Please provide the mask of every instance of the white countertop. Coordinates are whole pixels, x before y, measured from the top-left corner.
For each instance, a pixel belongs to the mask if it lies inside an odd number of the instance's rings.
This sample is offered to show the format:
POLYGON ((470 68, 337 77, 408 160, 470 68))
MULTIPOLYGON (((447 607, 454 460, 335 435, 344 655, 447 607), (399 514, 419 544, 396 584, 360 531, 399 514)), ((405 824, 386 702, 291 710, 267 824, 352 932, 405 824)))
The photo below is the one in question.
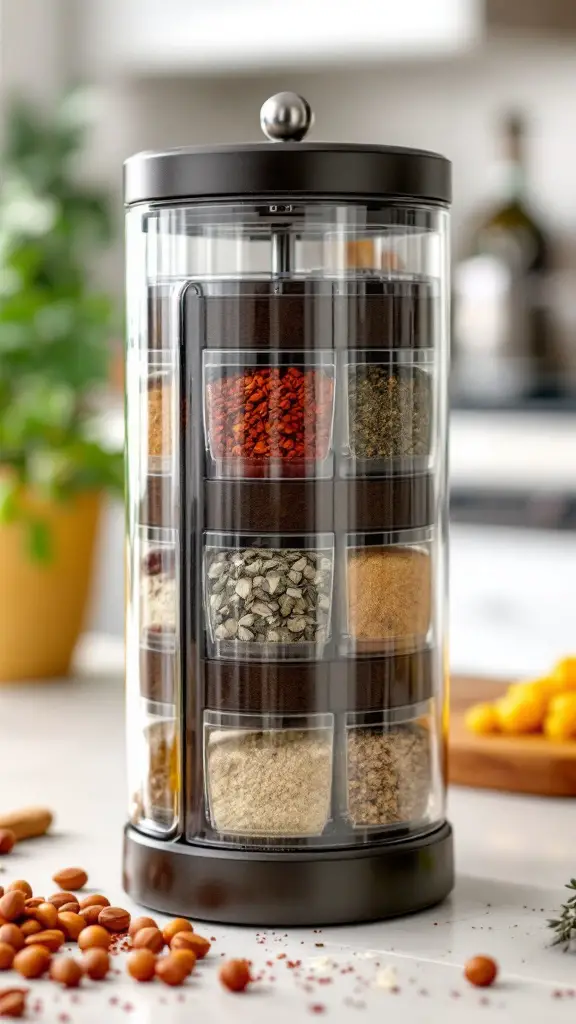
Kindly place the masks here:
MULTIPOLYGON (((41 1001, 29 1018, 47 1024, 113 1024, 130 1017, 139 1024, 236 1021, 240 1024, 287 1024, 316 1017, 344 1022, 399 1020, 412 1024, 441 1022, 573 1020, 576 1010, 574 958, 550 947, 546 919, 558 909, 564 884, 576 871, 576 815, 573 801, 545 800, 455 789, 450 795, 450 815, 455 828, 458 881, 455 892, 445 904, 420 915, 373 925, 272 933, 258 937, 254 930, 200 924, 196 930, 215 938, 211 954, 182 989, 136 984, 123 973, 100 984, 86 983, 74 994, 43 981, 31 983, 30 1007, 41 1001), (221 953, 252 958, 255 969, 265 969, 264 979, 241 997, 224 992, 215 977, 221 953), (472 989, 461 977, 466 958, 483 952, 498 959, 503 979, 491 990, 472 989), (397 993, 373 986, 379 970, 390 965, 397 971, 397 993), (286 967, 286 960, 303 960, 299 973, 286 967)), ((49 878, 59 867, 80 864, 89 872, 91 886, 134 913, 138 909, 122 894, 120 861, 125 804, 123 693, 120 644, 101 641, 85 646, 82 672, 72 681, 0 687, 0 807, 12 808, 31 803, 51 805, 58 814, 52 835, 17 846, 12 856, 0 860, 0 884, 13 877, 27 877, 37 892, 47 895, 55 889, 49 878)), ((13 974, 0 975, 0 987, 15 983, 13 974)))

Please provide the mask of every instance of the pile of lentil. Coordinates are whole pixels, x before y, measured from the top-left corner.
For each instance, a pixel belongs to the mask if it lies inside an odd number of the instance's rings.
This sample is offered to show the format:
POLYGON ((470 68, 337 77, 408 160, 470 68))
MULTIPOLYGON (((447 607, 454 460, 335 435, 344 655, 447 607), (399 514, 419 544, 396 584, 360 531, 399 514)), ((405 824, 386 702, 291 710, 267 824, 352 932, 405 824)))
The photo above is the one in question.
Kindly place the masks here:
POLYGON ((322 730, 287 730, 254 731, 216 730, 210 734, 207 747, 207 774, 210 814, 213 826, 218 832, 250 836, 277 837, 294 837, 321 834, 329 818, 332 774, 332 738, 329 732, 322 730))
POLYGON ((426 640, 431 620, 431 559, 426 551, 411 547, 392 546, 350 549, 348 556, 348 632, 356 640, 396 642, 407 641, 420 643, 426 640))
POLYGON ((208 549, 206 557, 207 604, 212 633, 216 641, 233 640, 248 643, 296 643, 300 641, 325 642, 329 631, 332 579, 332 556, 326 552, 297 549, 248 548, 244 549, 208 549))
POLYGON ((431 377, 429 373, 416 368, 404 369, 398 368, 392 369, 383 365, 358 363, 348 366, 349 441, 350 451, 354 457, 364 459, 425 456, 429 454, 431 442, 432 403, 431 377))
POLYGON ((429 731, 425 726, 412 722, 388 729, 356 728, 349 730, 347 738, 347 769, 348 815, 354 826, 375 826, 420 821, 425 815, 431 786, 431 760, 429 731))
POLYGON ((210 447, 214 458, 239 457, 248 460, 321 460, 327 457, 330 445, 334 388, 333 376, 321 369, 304 370, 294 366, 281 367, 263 367, 220 377, 207 384, 207 424, 210 447))

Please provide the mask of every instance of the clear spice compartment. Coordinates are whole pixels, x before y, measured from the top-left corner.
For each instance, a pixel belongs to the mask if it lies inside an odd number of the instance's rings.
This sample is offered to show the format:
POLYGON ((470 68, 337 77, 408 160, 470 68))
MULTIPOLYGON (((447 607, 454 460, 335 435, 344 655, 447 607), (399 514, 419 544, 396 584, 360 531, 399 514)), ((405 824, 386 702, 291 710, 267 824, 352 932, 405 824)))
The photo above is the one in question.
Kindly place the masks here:
POLYGON ((276 477, 331 476, 333 465, 332 455, 335 383, 334 353, 318 351, 312 355, 276 351, 264 353, 210 350, 204 353, 204 375, 205 433, 210 475, 217 477, 276 477))
POLYGON ((210 657, 231 657, 239 659, 293 659, 321 657, 331 632, 334 555, 334 538, 331 533, 304 537, 269 535, 262 537, 245 537, 227 534, 206 533, 204 559, 204 601, 209 653, 210 657))
POLYGON ((207 814, 212 828, 221 835, 286 839, 321 836, 330 818, 331 802, 334 723, 332 714, 303 715, 287 718, 276 716, 256 716, 204 711, 204 753, 207 814))
POLYGON ((435 819, 438 812, 438 783, 435 768, 437 760, 435 722, 431 701, 387 712, 364 713, 348 712, 345 722, 345 784, 346 788, 345 815, 350 824, 357 829, 378 829, 406 825, 417 827, 435 819))
POLYGON ((359 351, 348 353, 344 367, 342 387, 345 398, 345 433, 343 471, 347 475, 402 473, 427 470, 430 466, 434 431, 434 355, 430 351, 410 352, 403 349, 385 353, 378 351, 359 351))
POLYGON ((345 645, 347 653, 405 652, 419 649, 431 640, 433 620, 433 531, 428 529, 378 534, 356 534, 347 536, 345 556, 345 620, 346 624, 345 645))
POLYGON ((179 605, 177 559, 180 550, 176 540, 176 531, 168 529, 141 528, 140 535, 140 626, 142 646, 153 650, 168 651, 175 651, 179 620, 179 605))
POLYGON ((165 474, 173 472, 174 441, 176 434, 175 416, 177 385, 175 370, 173 365, 154 361, 147 364, 146 376, 143 382, 143 423, 142 438, 146 447, 143 455, 146 474, 165 474))
POLYGON ((178 722, 174 717, 174 708, 166 708, 167 715, 163 715, 161 705, 143 703, 141 730, 130 764, 132 775, 130 780, 132 797, 131 819, 134 824, 146 830, 163 834, 171 832, 176 828, 178 821, 180 783, 178 722))

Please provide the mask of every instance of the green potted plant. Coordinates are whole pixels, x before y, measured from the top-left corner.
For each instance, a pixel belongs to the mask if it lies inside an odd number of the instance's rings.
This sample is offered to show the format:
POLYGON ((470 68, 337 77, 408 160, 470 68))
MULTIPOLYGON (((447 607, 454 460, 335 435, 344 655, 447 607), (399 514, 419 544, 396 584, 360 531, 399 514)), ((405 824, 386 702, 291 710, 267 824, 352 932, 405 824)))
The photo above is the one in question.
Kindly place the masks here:
POLYGON ((87 106, 81 93, 68 96, 49 115, 20 100, 12 103, 7 114, 1 158, 0 225, 0 571, 0 680, 65 674, 82 624, 90 584, 93 552, 102 496, 107 491, 120 495, 123 487, 123 462, 121 448, 105 446, 98 432, 98 408, 109 378, 109 363, 116 316, 113 302, 93 285, 93 258, 97 249, 111 243, 113 232, 107 197, 85 185, 77 167, 87 125, 87 106))

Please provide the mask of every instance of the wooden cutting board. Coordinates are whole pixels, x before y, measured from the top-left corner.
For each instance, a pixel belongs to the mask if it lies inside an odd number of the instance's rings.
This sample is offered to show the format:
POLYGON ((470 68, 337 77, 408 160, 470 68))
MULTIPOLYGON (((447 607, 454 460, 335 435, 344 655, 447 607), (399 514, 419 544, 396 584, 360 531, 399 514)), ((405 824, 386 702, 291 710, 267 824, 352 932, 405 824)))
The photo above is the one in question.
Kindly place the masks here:
POLYGON ((451 683, 451 709, 449 747, 449 780, 451 784, 546 796, 576 796, 576 742, 556 742, 539 735, 515 737, 499 736, 477 736, 468 731, 464 722, 465 711, 473 703, 495 700, 504 694, 508 682, 465 677, 453 677, 451 683))

